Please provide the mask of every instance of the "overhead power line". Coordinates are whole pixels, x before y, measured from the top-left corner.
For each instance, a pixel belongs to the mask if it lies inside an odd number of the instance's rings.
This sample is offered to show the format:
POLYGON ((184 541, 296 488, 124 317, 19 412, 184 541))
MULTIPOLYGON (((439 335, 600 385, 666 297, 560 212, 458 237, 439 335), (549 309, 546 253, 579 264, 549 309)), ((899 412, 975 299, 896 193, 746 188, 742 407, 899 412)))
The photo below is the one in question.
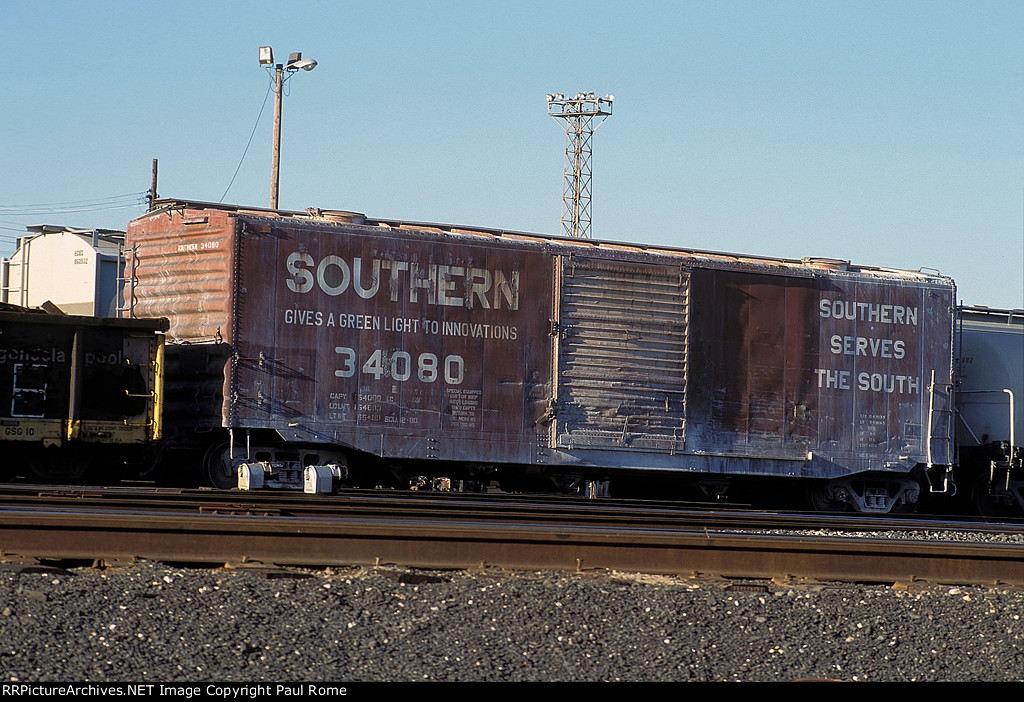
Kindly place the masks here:
POLYGON ((145 206, 147 192, 145 191, 96 199, 20 205, 6 205, 0 204, 0 216, 7 217, 30 216, 37 216, 86 212, 126 208, 134 206, 145 206))
POLYGON ((266 93, 248 141, 244 149, 238 165, 225 191, 219 202, 223 202, 233 184, 251 144, 265 107, 269 96, 274 86, 274 80, 271 79, 266 93))

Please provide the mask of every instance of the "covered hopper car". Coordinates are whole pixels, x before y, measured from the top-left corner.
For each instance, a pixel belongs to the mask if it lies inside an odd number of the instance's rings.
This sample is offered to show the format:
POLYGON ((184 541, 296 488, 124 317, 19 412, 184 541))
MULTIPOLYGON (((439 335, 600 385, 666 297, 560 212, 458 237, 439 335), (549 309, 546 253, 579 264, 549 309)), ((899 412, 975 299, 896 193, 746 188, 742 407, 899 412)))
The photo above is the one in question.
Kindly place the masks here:
POLYGON ((303 484, 384 483, 394 477, 430 476, 513 485, 536 478, 599 492, 637 477, 671 477, 671 485, 691 484, 714 496, 753 479, 799 491, 807 486, 816 507, 878 512, 913 508, 923 490, 949 491, 956 454, 954 409, 955 285, 938 274, 859 266, 827 259, 788 260, 383 220, 337 211, 284 212, 160 199, 154 210, 130 222, 127 235, 128 299, 132 318, 169 318, 165 426, 171 445, 201 448, 205 470, 214 485, 303 484))
POLYGON ((92 464, 125 467, 119 477, 145 472, 151 464, 150 450, 160 437, 163 336, 168 320, 109 319, 48 313, 0 304, 0 438, 3 454, 2 468, 6 474, 24 474, 47 480, 79 479, 92 464))
POLYGON ((957 424, 958 470, 962 473, 975 509, 985 513, 1001 515, 1024 514, 1024 428, 1024 409, 1020 406, 1024 397, 1024 310, 1002 310, 979 307, 964 307, 959 310, 958 349, 957 424))

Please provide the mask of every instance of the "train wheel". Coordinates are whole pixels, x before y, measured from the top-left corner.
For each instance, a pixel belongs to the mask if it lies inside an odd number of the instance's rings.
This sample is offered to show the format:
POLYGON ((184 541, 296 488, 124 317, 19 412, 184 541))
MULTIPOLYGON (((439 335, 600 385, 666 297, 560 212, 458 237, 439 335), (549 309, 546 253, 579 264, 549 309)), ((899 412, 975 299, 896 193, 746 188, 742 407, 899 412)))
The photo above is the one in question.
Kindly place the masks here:
POLYGON ((221 489, 230 489, 238 486, 238 479, 237 474, 232 465, 229 445, 225 443, 212 446, 206 453, 203 460, 203 471, 205 480, 210 486, 221 489))
POLYGON ((72 451, 62 447, 47 447, 31 452, 27 459, 32 474, 42 480, 53 482, 68 482, 79 481, 85 474, 88 467, 88 462, 79 451, 72 451))
POLYGON ((974 509, 981 516, 997 518, 1018 518, 1022 516, 1010 495, 1004 492, 994 494, 988 476, 981 476, 973 483, 971 496, 974 509))
POLYGON ((815 512, 843 512, 850 511, 851 507, 848 502, 836 499, 831 491, 827 489, 827 483, 822 483, 813 485, 809 489, 809 499, 811 507, 815 512))

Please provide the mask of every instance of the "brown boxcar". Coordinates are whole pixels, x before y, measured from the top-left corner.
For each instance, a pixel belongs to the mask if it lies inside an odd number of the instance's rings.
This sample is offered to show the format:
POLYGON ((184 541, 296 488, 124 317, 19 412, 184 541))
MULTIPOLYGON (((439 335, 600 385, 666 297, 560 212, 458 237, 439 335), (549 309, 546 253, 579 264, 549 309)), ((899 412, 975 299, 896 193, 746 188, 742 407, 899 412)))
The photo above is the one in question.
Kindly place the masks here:
MULTIPOLYGON (((4 468, 7 473, 30 470, 43 479, 56 479, 81 476, 91 460, 113 462, 124 459, 122 448, 145 446, 160 438, 163 334, 168 320, 111 319, 53 314, 6 305, 0 306, 0 438, 4 443, 4 468)), ((144 456, 138 455, 140 465, 144 465, 144 456)))
POLYGON ((291 213, 165 200, 127 228, 133 317, 169 317, 177 385, 168 389, 169 415, 191 428, 258 431, 303 446, 329 446, 383 457, 485 466, 545 467, 552 473, 601 479, 617 471, 664 471, 710 475, 785 476, 833 480, 819 496, 823 504, 847 502, 859 509, 885 509, 916 500, 915 466, 943 470, 952 462, 952 367, 955 289, 950 279, 926 273, 862 267, 828 259, 783 260, 367 218, 358 214, 314 210, 291 213), (866 488, 848 479, 856 475, 883 476, 879 485, 866 488))

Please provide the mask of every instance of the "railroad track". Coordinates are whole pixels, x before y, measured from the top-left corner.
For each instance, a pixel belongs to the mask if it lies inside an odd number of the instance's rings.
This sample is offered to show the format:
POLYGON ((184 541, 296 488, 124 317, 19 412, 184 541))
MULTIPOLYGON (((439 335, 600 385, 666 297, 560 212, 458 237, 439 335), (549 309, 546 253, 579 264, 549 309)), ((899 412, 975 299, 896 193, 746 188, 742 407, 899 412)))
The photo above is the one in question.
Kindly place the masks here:
POLYGON ((75 560, 114 562, 137 558, 180 563, 310 566, 395 564, 424 568, 468 568, 485 566, 576 571, 610 570, 685 575, 704 574, 733 578, 807 578, 838 581, 1024 585, 1024 528, 1019 524, 961 522, 699 510, 664 503, 550 499, 405 492, 348 492, 330 497, 290 493, 134 488, 56 488, 45 486, 5 486, 0 489, 0 559, 75 560))

